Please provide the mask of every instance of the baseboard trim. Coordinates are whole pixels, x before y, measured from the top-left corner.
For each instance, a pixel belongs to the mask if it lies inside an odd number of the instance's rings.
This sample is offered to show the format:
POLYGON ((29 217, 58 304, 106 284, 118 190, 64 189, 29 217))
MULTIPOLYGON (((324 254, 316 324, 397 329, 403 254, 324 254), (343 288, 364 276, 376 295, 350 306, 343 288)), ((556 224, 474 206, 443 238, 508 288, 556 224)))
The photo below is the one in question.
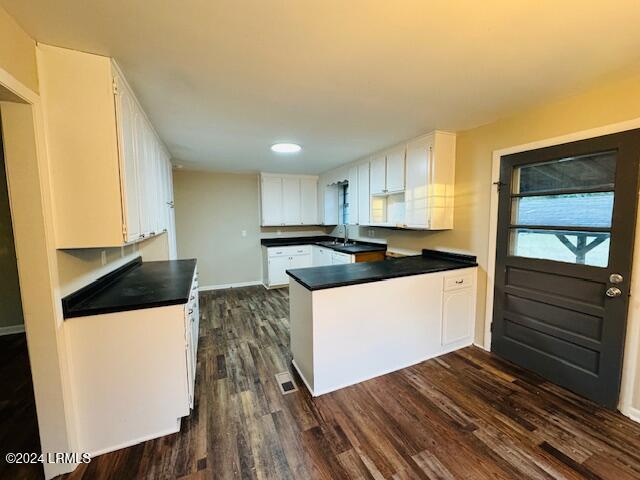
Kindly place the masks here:
POLYGON ((238 288, 252 286, 262 285, 262 281, 257 280, 255 281, 243 282, 226 284, 212 285, 200 286, 199 289, 200 292, 208 291, 225 289, 238 288))
POLYGON ((390 368, 374 374, 365 376, 355 380, 343 384, 333 385, 329 387, 315 391, 310 386, 306 379, 300 370, 294 359, 292 363, 313 397, 317 397, 329 393, 376 378, 413 366, 434 358, 468 347, 472 345, 472 341, 468 339, 456 342, 444 348, 441 352, 429 354, 425 356, 390 368))
POLYGON ((91 458, 125 448, 147 441, 161 437, 179 432, 181 424, 181 419, 177 419, 177 427, 165 430, 155 433, 143 436, 139 438, 116 445, 104 448, 90 453, 91 458))
POLYGON ((640 409, 628 406, 629 407, 621 407, 620 410, 621 413, 630 419, 638 423, 640 423, 640 409))
POLYGON ((3 327, 0 327, 0 336, 22 333, 26 332, 25 331, 24 323, 19 325, 15 325, 3 327))
POLYGON ((292 364, 295 369, 305 385, 312 397, 318 396, 314 393, 314 392, 307 380, 296 363, 295 360, 292 360, 292 364))

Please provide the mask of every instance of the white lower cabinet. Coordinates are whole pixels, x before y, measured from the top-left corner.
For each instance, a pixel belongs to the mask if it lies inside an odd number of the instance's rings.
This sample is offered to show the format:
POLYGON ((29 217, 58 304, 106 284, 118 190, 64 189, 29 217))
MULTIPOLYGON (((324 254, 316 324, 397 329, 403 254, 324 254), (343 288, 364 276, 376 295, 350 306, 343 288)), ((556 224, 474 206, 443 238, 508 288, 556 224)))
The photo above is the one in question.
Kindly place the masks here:
POLYGON ((355 263, 355 256, 335 251, 332 251, 331 258, 331 265, 355 263))
POLYGON ((194 403, 194 391, 196 374, 199 320, 197 272, 193 277, 188 303, 66 319, 64 325, 68 350, 73 362, 70 372, 70 381, 74 397, 80 450, 96 455, 179 431, 181 417, 189 415, 194 403))
POLYGON ((267 260, 266 265, 267 271, 265 276, 267 287, 274 287, 288 285, 289 279, 286 270, 297 268, 304 268, 312 266, 312 256, 311 245, 274 247, 266 248, 266 252, 267 260))
POLYGON ((326 266, 331 265, 331 255, 333 251, 327 248, 313 245, 312 250, 312 266, 316 267, 319 266, 326 266))
POLYGON ((199 308, 197 270, 192 283, 189 301, 184 307, 185 329, 185 346, 187 369, 187 386, 189 394, 189 403, 191 409, 194 405, 196 369, 197 363, 197 354, 199 335, 199 308))
POLYGON ((444 276, 443 287, 442 316, 442 327, 441 344, 445 347, 456 347, 460 344, 469 344, 473 339, 475 316, 476 292, 475 280, 476 268, 455 271, 444 276))
POLYGON ((313 396, 322 395, 438 356, 471 345, 474 336, 476 267, 421 274, 311 291, 292 278, 289 291, 290 313, 290 347, 294 366, 313 396), (339 312, 340 321, 336 321, 336 312, 339 312))
POLYGON ((335 251, 331 249, 314 245, 304 245, 300 246, 270 247, 263 248, 264 261, 263 262, 263 283, 269 288, 289 285, 289 277, 285 271, 292 269, 355 263, 355 255, 351 255, 335 251))

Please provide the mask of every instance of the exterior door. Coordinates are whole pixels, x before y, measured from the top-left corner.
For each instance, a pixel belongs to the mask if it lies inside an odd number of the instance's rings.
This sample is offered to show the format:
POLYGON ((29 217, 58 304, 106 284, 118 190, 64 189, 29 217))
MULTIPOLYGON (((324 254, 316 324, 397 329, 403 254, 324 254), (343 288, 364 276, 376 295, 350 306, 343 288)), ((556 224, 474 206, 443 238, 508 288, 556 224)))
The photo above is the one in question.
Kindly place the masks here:
POLYGON ((515 363, 538 373, 549 380, 610 408, 616 408, 618 401, 627 313, 638 189, 638 161, 640 154, 640 129, 506 156, 501 159, 494 307, 492 330, 492 351, 515 363))

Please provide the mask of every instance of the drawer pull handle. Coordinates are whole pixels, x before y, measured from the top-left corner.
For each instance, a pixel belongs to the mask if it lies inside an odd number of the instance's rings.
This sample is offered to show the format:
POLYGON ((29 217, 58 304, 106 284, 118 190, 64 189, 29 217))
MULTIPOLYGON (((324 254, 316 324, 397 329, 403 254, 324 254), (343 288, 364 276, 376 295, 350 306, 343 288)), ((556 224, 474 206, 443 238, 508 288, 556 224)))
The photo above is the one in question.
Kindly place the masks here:
POLYGON ((188 314, 190 315, 193 314, 194 310, 192 308, 188 310, 188 314))
POLYGON ((463 284, 464 282, 464 280, 456 280, 455 283, 458 284, 463 284))

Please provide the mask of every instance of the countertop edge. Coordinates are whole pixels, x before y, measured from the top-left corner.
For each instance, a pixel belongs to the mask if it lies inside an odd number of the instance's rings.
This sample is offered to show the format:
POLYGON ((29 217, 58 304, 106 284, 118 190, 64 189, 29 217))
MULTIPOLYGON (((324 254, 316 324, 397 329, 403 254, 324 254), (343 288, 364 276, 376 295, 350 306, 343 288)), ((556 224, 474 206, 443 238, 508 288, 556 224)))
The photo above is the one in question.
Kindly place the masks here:
POLYGON ((78 318, 124 312, 140 310, 152 308, 158 308, 179 305, 184 305, 188 303, 190 297, 184 297, 186 298, 175 299, 159 302, 151 302, 143 304, 137 304, 129 306, 122 306, 106 308, 92 309, 86 309, 76 312, 68 312, 64 318, 65 320, 73 318, 78 318))
POLYGON ((310 291, 316 291, 362 284, 371 283, 400 278, 447 271, 469 268, 474 268, 479 266, 478 263, 468 263, 470 264, 451 265, 453 266, 439 268, 435 268, 431 270, 422 272, 400 273, 387 275, 382 278, 376 277, 364 279, 360 279, 342 282, 338 282, 328 285, 312 287, 301 280, 293 273, 288 270, 285 272, 298 283, 310 291))

